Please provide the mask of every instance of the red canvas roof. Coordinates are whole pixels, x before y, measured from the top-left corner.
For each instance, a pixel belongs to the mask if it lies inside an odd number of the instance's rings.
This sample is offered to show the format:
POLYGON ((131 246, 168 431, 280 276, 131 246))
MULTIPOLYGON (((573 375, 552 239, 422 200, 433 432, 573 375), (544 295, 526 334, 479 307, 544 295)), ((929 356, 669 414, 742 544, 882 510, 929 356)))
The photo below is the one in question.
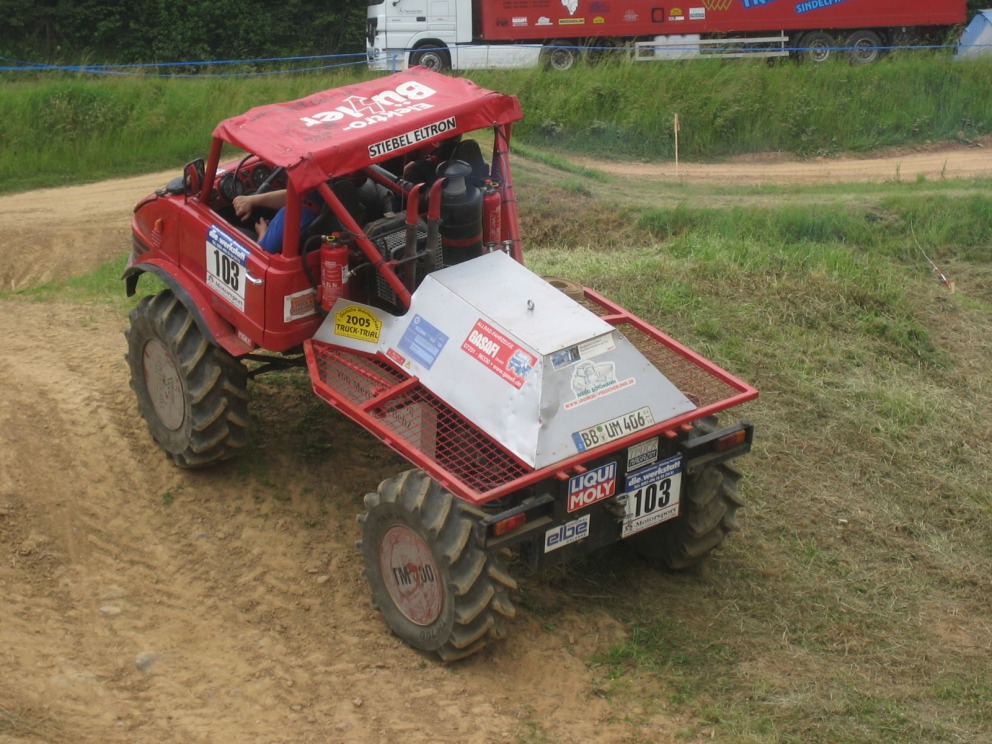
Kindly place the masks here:
POLYGON ((467 79, 450 77, 418 67, 374 80, 324 91, 296 101, 256 107, 244 114, 222 121, 214 131, 214 135, 289 171, 298 190, 309 188, 332 176, 347 174, 373 163, 389 159, 431 141, 438 141, 456 134, 520 120, 523 116, 518 100, 513 96, 484 89, 467 79))

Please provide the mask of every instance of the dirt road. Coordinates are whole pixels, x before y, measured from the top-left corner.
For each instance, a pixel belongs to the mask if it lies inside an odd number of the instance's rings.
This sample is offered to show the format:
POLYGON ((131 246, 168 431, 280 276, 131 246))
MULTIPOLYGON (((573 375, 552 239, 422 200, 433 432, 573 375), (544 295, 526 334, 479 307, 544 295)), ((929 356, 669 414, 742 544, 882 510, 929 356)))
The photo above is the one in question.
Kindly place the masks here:
MULTIPOLYGON (((314 401, 304 381, 259 382, 252 391, 256 457, 202 473, 181 472, 156 449, 137 414, 124 357, 125 313, 102 304, 34 300, 16 290, 84 272, 127 251, 131 207, 175 173, 0 197, 0 289, 14 293, 0 299, 5 339, 0 374, 0 742, 191 742, 405 742, 662 742, 674 739, 679 722, 601 695, 601 681, 585 661, 623 637, 619 620, 529 580, 508 641, 466 662, 446 667, 427 661, 390 635, 369 602, 355 546, 360 495, 403 467, 397 458, 314 401), (300 433, 316 417, 330 432, 316 445, 300 433), (554 623, 545 622, 540 607, 555 609, 554 623)), ((839 178, 863 180, 892 177, 896 161, 859 161, 857 166, 823 163, 743 165, 750 181, 765 173, 770 181, 839 178)), ((937 168, 946 175, 992 175, 989 149, 969 149, 896 156, 905 178, 937 168)), ((697 177, 742 180, 744 172, 701 166, 697 177)))

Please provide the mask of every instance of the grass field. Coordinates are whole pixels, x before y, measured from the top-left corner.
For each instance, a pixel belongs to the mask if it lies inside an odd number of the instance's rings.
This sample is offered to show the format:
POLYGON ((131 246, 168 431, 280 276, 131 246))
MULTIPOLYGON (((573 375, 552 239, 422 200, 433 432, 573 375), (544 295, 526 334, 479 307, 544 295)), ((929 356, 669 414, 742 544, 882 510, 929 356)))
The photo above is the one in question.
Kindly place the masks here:
MULTIPOLYGON (((746 152, 782 150, 808 156, 955 139, 965 141, 992 131, 992 59, 958 63, 947 55, 918 54, 890 57, 875 65, 854 68, 842 62, 823 65, 707 60, 686 64, 606 64, 558 75, 538 70, 482 71, 469 75, 482 85, 519 96, 527 118, 515 128, 518 142, 616 157, 671 158, 674 150, 673 116, 681 117, 680 149, 684 156, 702 160, 746 152)), ((367 71, 353 69, 337 73, 204 78, 116 77, 112 79, 39 73, 11 74, 0 86, 0 193, 158 170, 205 155, 216 122, 262 104, 288 100, 371 76, 367 71)))
POLYGON ((697 576, 657 575, 624 558, 598 556, 551 579, 562 591, 620 612, 630 629, 629 639, 592 663, 601 671, 603 694, 648 701, 648 707, 700 716, 683 734, 752 742, 983 741, 992 737, 992 684, 987 665, 992 643, 987 611, 992 594, 992 499, 989 488, 992 345, 987 330, 992 319, 992 208, 987 181, 781 188, 755 205, 755 190, 585 179, 585 193, 553 186, 563 177, 539 170, 523 172, 532 227, 557 237, 529 250, 531 268, 591 285, 758 386, 763 395, 742 413, 756 423, 755 450, 745 463, 744 492, 749 502, 743 531, 697 576), (566 203, 568 216, 584 215, 569 232, 558 214, 566 203), (933 259, 957 291, 940 282, 926 256, 933 259))

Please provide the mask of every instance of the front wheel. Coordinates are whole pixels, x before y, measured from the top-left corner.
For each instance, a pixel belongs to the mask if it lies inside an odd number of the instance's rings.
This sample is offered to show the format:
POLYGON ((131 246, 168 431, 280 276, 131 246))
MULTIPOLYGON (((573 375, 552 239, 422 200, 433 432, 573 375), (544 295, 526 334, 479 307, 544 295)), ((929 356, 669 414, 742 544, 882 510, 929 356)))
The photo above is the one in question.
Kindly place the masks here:
MULTIPOLYGON (((742 474, 730 461, 705 467, 686 477, 681 500, 681 509, 678 517, 655 528, 632 536, 625 541, 634 552, 672 571, 687 569, 702 563, 713 550, 723 545, 729 533, 738 529, 736 511, 745 504, 739 493, 738 482, 742 474)), ((716 418, 711 417, 697 422, 695 435, 703 435, 716 430, 716 418)))
POLYGON ((451 68, 451 63, 450 56, 447 50, 442 47, 434 46, 424 46, 416 50, 412 53, 410 62, 411 66, 415 66, 419 65, 436 72, 445 72, 451 68))
POLYGON ((130 328, 125 332, 128 346, 127 359, 140 413, 146 421, 152 437, 179 466, 187 468, 201 467, 229 458, 247 442, 248 412, 247 371, 243 364, 226 352, 208 342, 184 305, 167 289, 154 296, 143 297, 130 315, 130 328))
POLYGON ((486 554, 478 534, 483 513, 454 497, 421 471, 411 470, 382 482, 376 492, 365 495, 366 512, 358 516, 362 529, 361 549, 365 566, 365 576, 371 588, 373 603, 382 613, 388 627, 411 646, 437 655, 443 662, 468 657, 505 633, 505 620, 516 614, 508 593, 517 587, 496 556, 486 554))

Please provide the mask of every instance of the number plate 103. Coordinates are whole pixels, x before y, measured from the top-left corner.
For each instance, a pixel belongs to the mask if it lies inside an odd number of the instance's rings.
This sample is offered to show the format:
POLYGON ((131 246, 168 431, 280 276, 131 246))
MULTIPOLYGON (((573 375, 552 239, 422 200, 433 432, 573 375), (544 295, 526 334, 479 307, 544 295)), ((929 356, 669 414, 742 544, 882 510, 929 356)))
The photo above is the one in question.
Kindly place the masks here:
POLYGON ((676 517, 679 513, 682 471, 682 455, 676 455, 665 460, 627 475, 625 481, 625 514, 620 537, 625 538, 676 517))

